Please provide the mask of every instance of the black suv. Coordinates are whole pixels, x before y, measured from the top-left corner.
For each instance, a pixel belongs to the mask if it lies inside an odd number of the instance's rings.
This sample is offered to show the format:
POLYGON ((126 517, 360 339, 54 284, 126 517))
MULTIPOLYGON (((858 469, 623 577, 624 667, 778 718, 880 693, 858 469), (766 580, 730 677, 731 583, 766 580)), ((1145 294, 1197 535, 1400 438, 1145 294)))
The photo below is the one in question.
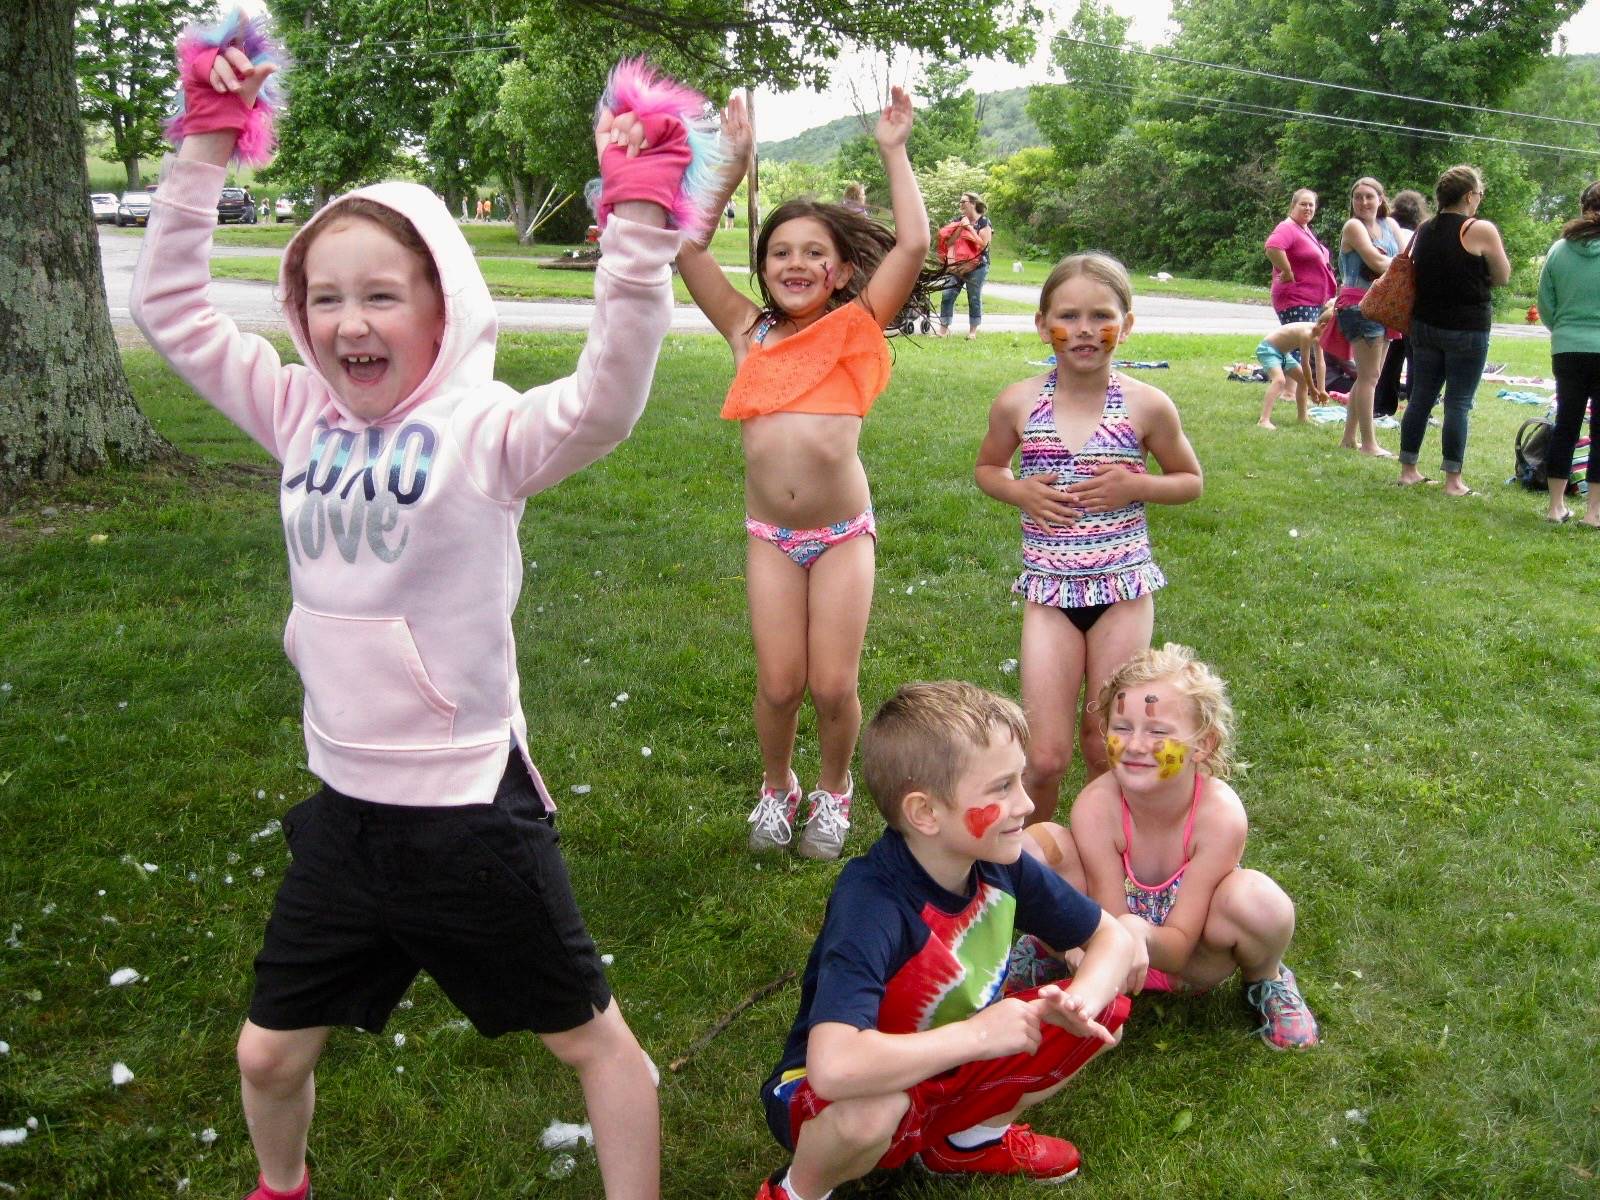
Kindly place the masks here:
POLYGON ((218 223, 232 222, 252 224, 257 223, 257 212, 255 202, 247 190, 236 187, 223 187, 218 205, 218 223))

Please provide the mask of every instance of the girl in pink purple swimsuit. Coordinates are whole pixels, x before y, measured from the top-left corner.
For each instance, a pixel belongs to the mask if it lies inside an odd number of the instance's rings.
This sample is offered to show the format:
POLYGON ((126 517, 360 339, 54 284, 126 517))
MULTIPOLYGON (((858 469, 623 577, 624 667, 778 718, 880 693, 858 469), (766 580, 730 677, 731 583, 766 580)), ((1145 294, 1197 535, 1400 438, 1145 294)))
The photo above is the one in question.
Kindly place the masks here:
MULTIPOLYGON (((1098 694, 1097 707, 1104 719, 1110 771, 1089 783, 1072 804, 1070 830, 1053 823, 1030 826, 1032 850, 1062 876, 1118 917, 1141 949, 1127 989, 1186 993, 1206 991, 1241 971, 1247 1003, 1262 1021, 1257 1033, 1274 1049, 1304 1049, 1318 1042, 1318 1026, 1283 958, 1295 929, 1295 906, 1281 887, 1265 873, 1240 867, 1247 831, 1246 810, 1227 781, 1232 772, 1233 715, 1223 681, 1186 647, 1170 644, 1141 652, 1115 672, 1098 694)), ((1050 967, 1048 947, 1019 945, 1012 971, 1028 966, 1031 982, 1050 967)))
POLYGON ((1102 733, 1087 702, 1116 667, 1149 643, 1153 627, 1153 593, 1166 582, 1151 556, 1144 503, 1180 504, 1201 495, 1201 469, 1172 401, 1160 390, 1112 371, 1114 352, 1133 327, 1131 286, 1122 264, 1105 254, 1087 253, 1062 259, 1045 282, 1035 320, 1040 338, 1055 349, 1056 370, 1005 387, 994 402, 974 474, 980 489, 1022 511, 1023 572, 1012 589, 1025 598, 1021 644, 1022 696, 1032 734, 1024 782, 1036 807, 1034 820, 1048 820, 1056 810, 1062 777, 1071 763, 1075 730, 1079 727, 1088 778, 1106 771, 1102 733), (1146 455, 1153 455, 1162 473, 1148 473, 1146 455), (1020 447, 1020 470, 1010 466, 1020 447))

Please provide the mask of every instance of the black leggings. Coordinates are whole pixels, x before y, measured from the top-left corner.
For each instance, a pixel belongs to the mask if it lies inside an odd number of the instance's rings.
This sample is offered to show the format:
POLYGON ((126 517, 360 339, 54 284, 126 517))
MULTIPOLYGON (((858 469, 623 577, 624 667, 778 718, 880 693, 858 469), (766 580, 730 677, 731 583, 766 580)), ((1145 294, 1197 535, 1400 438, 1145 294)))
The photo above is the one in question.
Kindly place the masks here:
POLYGON ((1600 426, 1600 352, 1565 352, 1552 354, 1552 367, 1556 382, 1557 415, 1547 460, 1547 477, 1569 479, 1575 445, 1581 431, 1585 407, 1590 408, 1591 438, 1600 426))
POLYGON ((1406 368, 1408 376, 1411 359, 1411 346, 1409 338, 1403 337, 1390 341, 1381 373, 1375 387, 1374 416, 1393 416, 1397 413, 1400 396, 1400 384, 1402 367, 1406 368))

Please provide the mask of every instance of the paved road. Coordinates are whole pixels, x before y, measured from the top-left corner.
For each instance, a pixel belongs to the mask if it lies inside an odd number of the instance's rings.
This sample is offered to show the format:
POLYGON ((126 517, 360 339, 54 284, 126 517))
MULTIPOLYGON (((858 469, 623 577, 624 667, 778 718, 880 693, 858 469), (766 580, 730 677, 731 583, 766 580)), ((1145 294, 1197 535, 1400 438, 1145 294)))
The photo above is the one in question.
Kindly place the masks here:
MULTIPOLYGON (((1232 334, 1258 339, 1276 320, 1266 306, 1147 295, 1137 301, 1136 331, 1154 333, 1232 334)), ((253 328, 282 329, 285 323, 271 284, 221 279, 211 282, 212 303, 242 325, 253 328)), ((588 327, 594 307, 585 301, 495 301, 502 330, 582 330, 588 327)), ((101 225, 99 241, 111 315, 115 324, 130 325, 128 306, 132 272, 143 239, 101 225)), ((989 314, 982 325, 987 331, 1033 332, 1033 319, 1029 315, 989 314)), ((674 332, 712 332, 709 322, 692 306, 676 307, 671 327, 674 332)), ((985 294, 1034 305, 1038 289, 993 281, 985 286, 985 294)), ((214 256, 279 256, 281 251, 264 247, 215 246, 214 256)), ((1495 325, 1494 335, 1513 337, 1548 337, 1542 326, 1495 325)), ((965 332, 965 296, 958 298, 954 332, 965 332)))

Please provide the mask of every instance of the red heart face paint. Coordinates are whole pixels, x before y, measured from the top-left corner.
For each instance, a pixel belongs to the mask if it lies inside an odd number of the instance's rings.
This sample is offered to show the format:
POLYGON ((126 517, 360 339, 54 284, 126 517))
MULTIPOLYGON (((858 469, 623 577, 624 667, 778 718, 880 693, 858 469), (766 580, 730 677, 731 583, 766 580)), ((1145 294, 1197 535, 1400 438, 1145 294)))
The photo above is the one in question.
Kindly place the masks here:
POLYGON ((1164 780, 1174 777, 1183 770, 1188 754, 1188 748, 1185 743, 1171 738, 1164 738, 1157 746, 1153 754, 1153 758, 1157 765, 1157 774, 1159 779, 1164 780))
POLYGON ((982 807, 967 809, 963 815, 967 829, 974 838, 981 838, 1001 818, 1001 805, 993 803, 982 807))
POLYGON ((1106 744, 1108 760, 1111 766, 1118 766, 1122 759, 1125 748, 1125 740, 1117 734, 1108 734, 1106 738, 1106 744))

